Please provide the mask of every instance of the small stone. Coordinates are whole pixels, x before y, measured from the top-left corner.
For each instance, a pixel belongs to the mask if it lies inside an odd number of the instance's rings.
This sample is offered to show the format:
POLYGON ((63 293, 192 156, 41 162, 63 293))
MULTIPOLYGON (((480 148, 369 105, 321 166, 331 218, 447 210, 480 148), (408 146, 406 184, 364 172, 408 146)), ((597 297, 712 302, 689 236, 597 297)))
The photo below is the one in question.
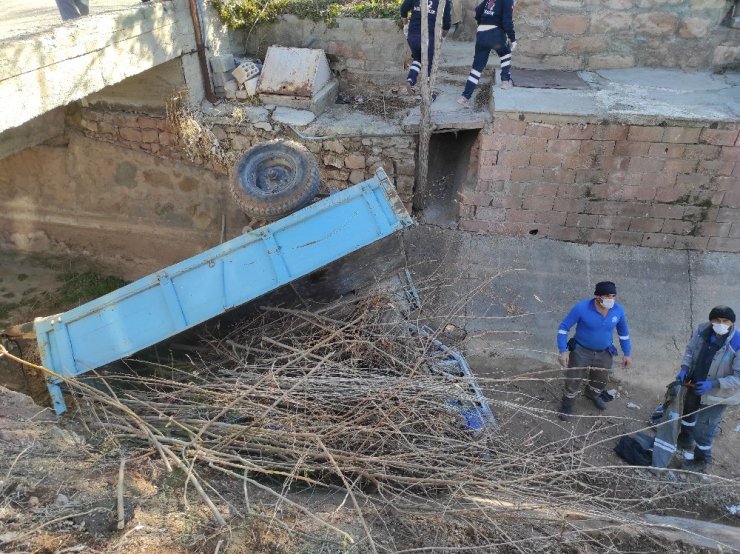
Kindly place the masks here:
POLYGON ((352 169, 364 169, 365 165, 365 158, 362 156, 353 154, 345 157, 345 167, 352 169))
POLYGON ((272 116, 275 121, 289 125, 302 126, 308 125, 310 123, 317 117, 311 111, 294 109, 285 107, 277 107, 273 113, 272 116))
POLYGON ((265 122, 259 122, 254 124, 254 127, 268 132, 273 130, 273 126, 269 123, 265 122))
POLYGON ((348 180, 353 184, 357 184, 365 180, 365 174, 364 169, 356 169, 351 171, 348 180))
POLYGON ((29 505, 32 507, 38 506, 39 502, 39 500, 37 497, 33 496, 32 495, 29 499, 29 505))
POLYGON ((66 495, 62 494, 58 494, 53 503, 53 505, 61 507, 67 506, 70 502, 68 497, 66 495))
POLYGON ((626 406, 629 409, 635 409, 639 410, 640 408, 640 406, 632 402, 628 402, 626 406))

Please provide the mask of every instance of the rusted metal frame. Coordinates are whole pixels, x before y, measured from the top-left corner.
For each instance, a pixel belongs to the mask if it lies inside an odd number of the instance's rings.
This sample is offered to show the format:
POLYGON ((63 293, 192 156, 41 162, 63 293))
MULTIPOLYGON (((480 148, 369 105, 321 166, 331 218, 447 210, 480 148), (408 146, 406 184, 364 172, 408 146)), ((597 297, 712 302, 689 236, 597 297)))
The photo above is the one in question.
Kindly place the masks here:
POLYGON ((202 24, 197 2, 199 0, 189 0, 190 13, 193 24, 196 45, 196 49, 199 61, 206 98, 209 102, 214 103, 218 101, 212 88, 205 51, 205 47, 203 39, 202 28, 202 24))

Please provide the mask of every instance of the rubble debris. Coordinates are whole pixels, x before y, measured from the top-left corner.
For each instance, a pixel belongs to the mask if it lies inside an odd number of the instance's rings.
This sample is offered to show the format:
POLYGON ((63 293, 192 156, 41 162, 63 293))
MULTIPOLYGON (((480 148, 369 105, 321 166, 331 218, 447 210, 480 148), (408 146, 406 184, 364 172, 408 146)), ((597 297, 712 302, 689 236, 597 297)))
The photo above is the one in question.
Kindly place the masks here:
POLYGON ((244 58, 236 58, 230 54, 226 55, 214 56, 210 58, 214 91, 218 97, 234 100, 246 100, 256 94, 257 84, 262 65, 258 61, 244 58))

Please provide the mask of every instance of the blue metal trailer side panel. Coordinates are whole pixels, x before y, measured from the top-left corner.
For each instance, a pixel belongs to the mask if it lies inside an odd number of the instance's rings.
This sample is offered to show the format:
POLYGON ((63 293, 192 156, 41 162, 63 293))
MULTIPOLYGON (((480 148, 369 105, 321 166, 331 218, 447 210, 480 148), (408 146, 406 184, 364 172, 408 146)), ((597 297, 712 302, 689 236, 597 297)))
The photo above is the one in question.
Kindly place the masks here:
MULTIPOLYGON (((76 376, 146 348, 314 271, 348 254, 410 225, 411 219, 381 168, 374 178, 333 195, 260 229, 247 233, 202 253, 180 262, 67 312, 36 320, 34 325, 44 366, 65 377, 76 376)), ((55 411, 59 414, 66 410, 57 379, 50 379, 49 387, 55 411)))

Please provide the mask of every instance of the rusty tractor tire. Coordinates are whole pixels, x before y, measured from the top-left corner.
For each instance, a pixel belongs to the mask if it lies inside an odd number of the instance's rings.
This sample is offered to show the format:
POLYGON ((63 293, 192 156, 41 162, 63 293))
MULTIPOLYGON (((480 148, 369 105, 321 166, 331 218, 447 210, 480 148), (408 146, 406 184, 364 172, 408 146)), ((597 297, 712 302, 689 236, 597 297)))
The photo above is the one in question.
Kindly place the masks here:
POLYGON ((302 145, 293 141, 273 140, 253 147, 246 151, 235 165, 230 184, 231 192, 240 208, 248 215, 256 219, 269 220, 277 219, 309 204, 319 191, 320 181, 318 164, 313 155, 302 145))

